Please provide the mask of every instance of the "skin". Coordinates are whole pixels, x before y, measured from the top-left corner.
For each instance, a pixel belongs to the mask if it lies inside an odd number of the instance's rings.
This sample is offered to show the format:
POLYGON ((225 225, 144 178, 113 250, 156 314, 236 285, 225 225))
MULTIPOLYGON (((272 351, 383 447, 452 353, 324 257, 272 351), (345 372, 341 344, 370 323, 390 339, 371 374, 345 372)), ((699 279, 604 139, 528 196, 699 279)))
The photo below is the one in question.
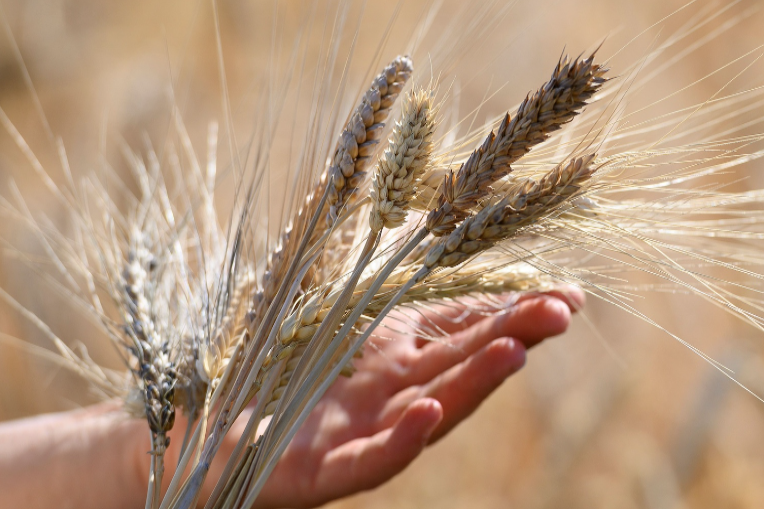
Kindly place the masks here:
MULTIPOLYGON (((430 315, 418 320, 431 320, 449 334, 442 342, 423 342, 397 323, 391 325, 401 332, 384 331, 385 339, 375 339, 351 378, 339 380, 322 399, 286 451, 258 498, 258 508, 294 507, 303 509, 376 487, 398 474, 429 445, 436 442, 467 417, 507 378, 523 367, 528 349, 545 339, 566 331, 572 313, 584 304, 583 294, 576 290, 523 296, 506 313, 488 318, 471 314, 456 324, 446 318, 460 314, 460 310, 451 308, 440 316, 430 315)), ((148 435, 144 421, 126 419, 115 401, 77 411, 53 414, 0 424, 0 508, 23 507, 30 509, 54 507, 101 508, 143 508, 149 468, 148 435)), ((201 499, 207 499, 248 417, 244 415, 234 425, 211 468, 201 499)), ((178 447, 169 447, 165 483, 169 483, 173 465, 177 463, 178 447)), ((171 436, 173 444, 180 444, 186 423, 179 417, 171 436)))

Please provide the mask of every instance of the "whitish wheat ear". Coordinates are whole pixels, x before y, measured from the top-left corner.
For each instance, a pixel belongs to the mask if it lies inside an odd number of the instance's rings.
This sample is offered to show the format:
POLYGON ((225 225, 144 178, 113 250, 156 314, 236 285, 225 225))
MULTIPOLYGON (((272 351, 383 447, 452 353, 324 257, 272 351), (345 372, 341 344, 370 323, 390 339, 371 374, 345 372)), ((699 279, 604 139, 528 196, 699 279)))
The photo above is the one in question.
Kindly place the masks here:
POLYGON ((369 223, 372 231, 379 231, 383 228, 396 228, 402 226, 405 221, 410 203, 432 154, 432 139, 435 129, 436 112, 434 107, 432 91, 420 89, 409 93, 402 105, 402 113, 393 130, 387 149, 377 165, 371 188, 372 209, 369 218, 369 223))
POLYGON ((169 343, 160 337, 154 322, 150 301, 149 274, 157 269, 155 259, 144 245, 136 245, 130 254, 128 262, 123 272, 124 304, 125 319, 129 337, 134 342, 130 348, 139 363, 137 371, 143 385, 146 416, 152 433, 156 435, 163 435, 172 429, 175 417, 174 395, 177 378, 174 364, 170 358, 169 343))
POLYGON ((138 364, 136 371, 141 381, 146 418, 152 435, 151 468, 146 506, 151 508, 158 506, 164 468, 163 457, 169 442, 167 434, 174 426, 175 418, 175 393, 178 377, 175 364, 172 360, 169 341, 162 336, 155 323, 153 304, 153 281, 158 268, 157 260, 145 244, 143 234, 136 228, 132 235, 131 249, 128 257, 128 261, 122 273, 122 288, 123 292, 122 311, 127 335, 132 344, 128 346, 138 364))

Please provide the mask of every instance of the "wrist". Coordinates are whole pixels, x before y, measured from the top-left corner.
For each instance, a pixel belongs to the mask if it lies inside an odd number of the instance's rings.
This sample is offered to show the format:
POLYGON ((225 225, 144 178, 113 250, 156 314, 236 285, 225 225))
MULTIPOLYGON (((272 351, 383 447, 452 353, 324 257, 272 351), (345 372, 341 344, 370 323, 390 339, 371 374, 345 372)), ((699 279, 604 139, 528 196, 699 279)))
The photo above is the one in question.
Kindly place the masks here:
POLYGON ((140 421, 128 419, 117 403, 111 402, 75 411, 44 415, 3 424, 0 430, 0 506, 34 508, 73 506, 83 509, 108 507, 113 508, 132 508, 142 506, 143 496, 136 459, 145 435, 140 421))
POLYGON ((80 440, 80 447, 75 449, 65 458, 72 466, 77 465, 81 469, 77 478, 81 480, 82 501, 88 501, 89 505, 77 504, 80 508, 91 507, 132 508, 144 506, 147 476, 142 473, 141 464, 146 461, 149 439, 144 421, 130 418, 123 410, 120 402, 111 401, 71 413, 72 421, 65 427, 75 431, 62 439, 72 439, 75 433, 84 438, 80 440))

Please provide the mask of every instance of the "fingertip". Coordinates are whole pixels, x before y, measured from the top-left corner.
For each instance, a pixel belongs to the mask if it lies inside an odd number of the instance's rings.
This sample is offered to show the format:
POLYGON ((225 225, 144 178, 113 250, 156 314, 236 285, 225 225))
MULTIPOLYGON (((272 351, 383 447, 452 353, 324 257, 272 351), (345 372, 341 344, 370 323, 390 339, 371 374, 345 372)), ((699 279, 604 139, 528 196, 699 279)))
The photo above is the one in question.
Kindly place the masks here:
POLYGON ((561 334, 567 330, 571 319, 571 313, 567 305, 559 299, 549 295, 542 295, 524 301, 517 306, 514 312, 497 318, 492 325, 492 333, 496 338, 511 337, 523 343, 524 348, 529 348, 549 337, 561 334))
POLYGON ((401 429, 406 429, 411 436, 419 437, 423 445, 426 443, 430 436, 438 425, 443 420, 444 411, 440 402, 433 398, 426 397, 416 400, 409 405, 400 418, 398 423, 395 427, 401 429))
POLYGON ((547 328, 550 335, 560 334, 566 331, 571 322, 571 311, 568 304, 557 298, 546 298, 543 304, 543 312, 547 324, 547 328))
POLYGON ((451 369, 430 384, 427 394, 441 401, 445 409, 445 416, 429 440, 431 444, 437 441, 475 410, 485 399, 490 394, 506 380, 524 366, 526 359, 526 349, 522 342, 510 337, 502 337, 492 341, 478 352, 460 365, 451 369))
POLYGON ((362 437, 346 442, 325 455, 315 485, 328 485, 333 498, 352 492, 375 487, 388 480, 401 471, 417 457, 427 445, 430 437, 443 419, 444 413, 441 403, 434 398, 424 397, 412 402, 405 408, 392 427, 388 427, 369 437, 362 437), (344 478, 344 487, 338 486, 336 479, 340 476, 344 478))
MULTIPOLYGON (((399 472, 420 454, 443 419, 444 411, 440 402, 433 398, 425 397, 413 401, 404 411, 392 428, 379 433, 370 440, 376 445, 369 447, 369 453, 365 455, 365 461, 374 458, 375 472, 358 476, 365 479, 362 483, 367 487, 373 487, 388 479, 399 472)), ((365 462, 359 461, 358 466, 365 462)))
POLYGON ((586 305, 586 295, 580 287, 573 285, 560 285, 548 294, 566 303, 565 304, 571 313, 576 313, 586 305))
POLYGON ((494 340, 486 346, 485 353, 488 359, 494 359, 494 364, 499 374, 505 378, 523 367, 526 361, 526 348, 521 342, 509 337, 505 337, 494 340))

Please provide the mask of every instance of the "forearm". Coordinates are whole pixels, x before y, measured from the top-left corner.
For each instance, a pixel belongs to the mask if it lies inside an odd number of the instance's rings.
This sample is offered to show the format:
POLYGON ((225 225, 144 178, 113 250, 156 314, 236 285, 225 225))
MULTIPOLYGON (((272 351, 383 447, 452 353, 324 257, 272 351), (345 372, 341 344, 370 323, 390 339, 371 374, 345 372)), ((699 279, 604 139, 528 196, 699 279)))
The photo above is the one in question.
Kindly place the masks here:
POLYGON ((136 488, 147 481, 139 478, 142 472, 137 463, 141 460, 136 451, 148 450, 149 440, 144 423, 138 420, 128 420, 115 402, 71 412, 51 414, 0 424, 0 509, 20 508, 31 509, 75 507, 79 509, 99 508, 124 509, 143 507, 145 502, 142 491, 136 488))

